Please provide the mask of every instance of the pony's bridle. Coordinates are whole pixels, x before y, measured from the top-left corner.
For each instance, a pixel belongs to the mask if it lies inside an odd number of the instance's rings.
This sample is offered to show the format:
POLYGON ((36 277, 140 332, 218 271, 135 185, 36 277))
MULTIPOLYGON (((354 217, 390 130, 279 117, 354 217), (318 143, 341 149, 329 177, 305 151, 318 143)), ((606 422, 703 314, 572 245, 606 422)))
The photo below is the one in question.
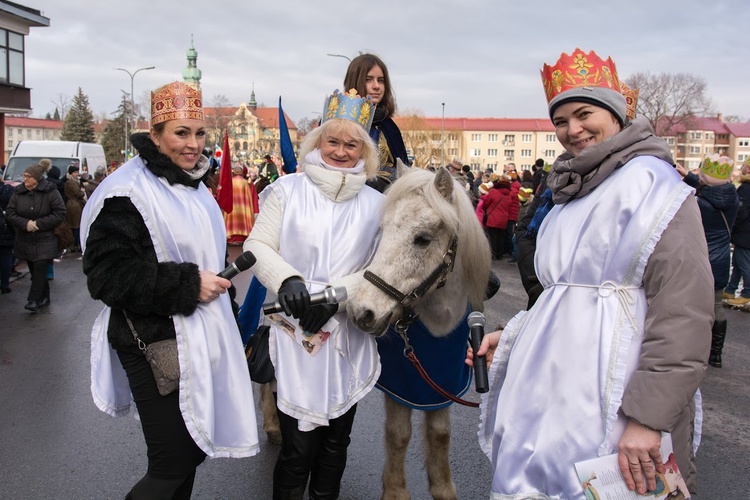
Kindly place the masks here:
POLYGON ((410 325, 414 323, 418 316, 414 309, 417 301, 423 297, 433 285, 437 282, 436 290, 445 285, 447 279, 448 273, 452 271, 454 267, 457 247, 457 238, 455 235, 450 242, 448 248, 444 254, 441 262, 424 281, 407 294, 403 293, 369 270, 365 271, 364 277, 379 289, 394 299, 401 305, 403 310, 401 318, 395 324, 395 329, 400 335, 405 335, 410 325))

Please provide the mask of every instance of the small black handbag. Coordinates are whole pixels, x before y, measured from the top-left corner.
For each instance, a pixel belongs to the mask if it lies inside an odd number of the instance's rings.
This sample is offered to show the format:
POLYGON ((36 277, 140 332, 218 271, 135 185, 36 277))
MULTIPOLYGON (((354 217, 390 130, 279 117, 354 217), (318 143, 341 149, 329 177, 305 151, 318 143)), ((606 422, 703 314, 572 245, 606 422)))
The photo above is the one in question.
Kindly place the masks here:
POLYGON ((257 383, 263 384, 271 382, 275 377, 275 370, 270 358, 269 345, 270 326, 266 325, 261 325, 249 339, 245 348, 246 357, 251 380, 257 383))

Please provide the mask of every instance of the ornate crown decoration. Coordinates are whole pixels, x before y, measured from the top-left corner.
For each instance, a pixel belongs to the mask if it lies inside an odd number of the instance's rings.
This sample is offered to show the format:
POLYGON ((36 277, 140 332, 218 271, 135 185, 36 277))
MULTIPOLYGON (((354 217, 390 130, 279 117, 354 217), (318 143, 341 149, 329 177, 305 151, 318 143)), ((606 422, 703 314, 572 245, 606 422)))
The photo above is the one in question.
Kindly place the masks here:
POLYGON ((350 89, 348 92, 341 94, 337 88, 325 101, 322 122, 335 118, 341 118, 356 122, 364 127, 369 132, 374 116, 374 105, 369 97, 364 98, 358 95, 356 89, 350 89))
POLYGON ((633 120, 635 118, 637 109, 637 103, 639 94, 639 90, 637 89, 634 90, 628 87, 624 82, 620 81, 621 93, 625 97, 626 103, 626 115, 629 120, 633 120))
POLYGON ((733 167, 733 161, 731 158, 724 156, 720 156, 717 154, 713 154, 706 157, 701 164, 700 170, 703 174, 716 179, 724 180, 729 178, 733 167))
POLYGON ((159 88, 151 93, 151 126, 171 120, 180 119, 189 119, 204 120, 204 115, 202 105, 202 95, 200 91, 182 82, 173 82, 159 88))
POLYGON ((552 66, 545 64, 540 72, 543 81, 543 85, 548 103, 559 94, 570 89, 584 87, 602 87, 621 92, 621 84, 618 78, 615 65, 611 57, 604 61, 593 50, 587 54, 577 47, 570 55, 562 53, 556 64, 552 66))

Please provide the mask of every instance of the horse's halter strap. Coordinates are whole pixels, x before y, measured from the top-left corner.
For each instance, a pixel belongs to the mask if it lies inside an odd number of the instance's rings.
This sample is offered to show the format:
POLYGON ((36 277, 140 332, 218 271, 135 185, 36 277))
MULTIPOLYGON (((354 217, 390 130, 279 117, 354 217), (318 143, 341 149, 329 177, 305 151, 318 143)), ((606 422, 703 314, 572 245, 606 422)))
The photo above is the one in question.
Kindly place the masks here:
POLYGON ((437 282, 436 290, 445 285, 448 273, 452 271, 454 267, 457 247, 457 237, 454 236, 451 240, 448 248, 444 254, 440 265, 419 285, 408 294, 404 294, 381 278, 368 270, 365 272, 364 277, 382 291, 394 299, 402 306, 403 310, 402 316, 395 324, 396 329, 403 337, 411 324, 416 320, 418 316, 414 311, 414 306, 418 300, 422 298, 433 285, 437 282))
POLYGON ((420 375, 430 386, 444 397, 457 403, 472 407, 479 407, 478 403, 467 401, 447 392, 429 377, 417 357, 409 341, 407 333, 409 327, 418 317, 414 310, 414 306, 419 299, 423 297, 432 286, 437 282, 436 290, 445 285, 448 273, 453 271, 457 247, 457 237, 453 236, 447 250, 443 256, 442 262, 423 282, 408 294, 404 294, 370 271, 365 271, 364 277, 382 291, 397 301, 403 308, 402 317, 395 323, 395 328, 405 343, 404 354, 414 365, 420 375))

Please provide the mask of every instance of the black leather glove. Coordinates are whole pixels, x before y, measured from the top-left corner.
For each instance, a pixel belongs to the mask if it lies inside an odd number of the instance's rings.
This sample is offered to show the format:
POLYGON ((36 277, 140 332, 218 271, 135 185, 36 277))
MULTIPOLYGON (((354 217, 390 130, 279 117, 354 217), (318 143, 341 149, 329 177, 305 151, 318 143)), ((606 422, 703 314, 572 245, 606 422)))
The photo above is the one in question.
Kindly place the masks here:
POLYGON ((283 308, 286 314, 295 318, 299 319, 306 316, 310 310, 310 296, 303 280, 298 277, 291 277, 284 281, 281 286, 278 293, 278 302, 283 308))
POLYGON ((300 318, 300 327, 305 331, 311 333, 317 333, 338 310, 338 304, 319 304, 311 306, 311 307, 308 313, 300 318))

